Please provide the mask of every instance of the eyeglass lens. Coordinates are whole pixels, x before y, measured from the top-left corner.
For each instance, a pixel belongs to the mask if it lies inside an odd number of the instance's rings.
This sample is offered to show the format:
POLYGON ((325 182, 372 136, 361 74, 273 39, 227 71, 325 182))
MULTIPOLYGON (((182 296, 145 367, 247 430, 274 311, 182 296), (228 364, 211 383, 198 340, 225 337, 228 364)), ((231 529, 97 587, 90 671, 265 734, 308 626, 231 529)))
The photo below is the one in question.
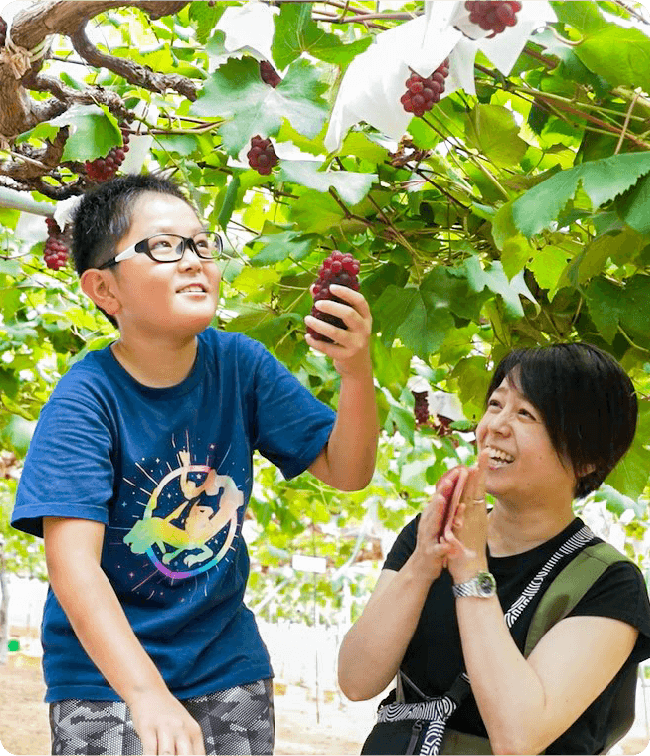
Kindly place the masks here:
MULTIPOLYGON (((161 262, 181 260, 185 247, 189 242, 182 236, 171 234, 161 234, 149 238, 147 242, 149 252, 154 260, 161 262)), ((193 237, 191 247, 201 259, 215 259, 219 257, 222 249, 221 239, 216 232, 203 232, 193 237)))

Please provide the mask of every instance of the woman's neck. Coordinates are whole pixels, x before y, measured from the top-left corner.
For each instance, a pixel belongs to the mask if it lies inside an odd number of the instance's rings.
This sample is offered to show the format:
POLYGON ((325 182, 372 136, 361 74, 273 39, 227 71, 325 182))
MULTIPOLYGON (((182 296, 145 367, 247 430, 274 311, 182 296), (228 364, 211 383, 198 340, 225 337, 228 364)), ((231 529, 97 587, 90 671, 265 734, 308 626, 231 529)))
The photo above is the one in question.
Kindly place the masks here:
POLYGON ((530 550, 553 538, 565 529, 575 518, 570 502, 557 507, 521 507, 497 500, 488 518, 488 543, 491 555, 497 557, 510 556, 530 550))
POLYGON ((179 384, 189 375, 195 362, 197 350, 197 339, 195 335, 184 339, 125 338, 121 336, 111 347, 113 356, 128 373, 140 383, 151 388, 166 388, 179 384))

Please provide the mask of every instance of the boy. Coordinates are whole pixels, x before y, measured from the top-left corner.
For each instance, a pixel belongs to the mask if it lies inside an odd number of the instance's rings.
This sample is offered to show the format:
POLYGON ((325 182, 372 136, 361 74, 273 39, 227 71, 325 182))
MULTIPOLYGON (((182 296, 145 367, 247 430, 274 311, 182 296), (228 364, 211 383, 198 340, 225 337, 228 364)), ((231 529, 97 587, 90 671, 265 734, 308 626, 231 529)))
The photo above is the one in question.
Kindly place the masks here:
POLYGON ((306 337, 308 344, 333 358, 342 381, 337 415, 317 400, 260 344, 242 335, 209 329, 219 301, 221 239, 206 229, 176 184, 150 176, 127 176, 106 183, 84 196, 75 214, 73 251, 83 290, 119 329, 119 338, 106 349, 90 353, 67 372, 44 407, 27 456, 12 518, 13 526, 44 538, 50 585, 43 621, 44 670, 55 754, 131 754, 271 753, 274 745, 271 665, 251 612, 242 603, 250 563, 240 531, 253 480, 252 455, 256 448, 291 478, 306 469, 324 482, 347 491, 365 487, 373 475, 378 430, 369 347, 371 316, 363 296, 342 286, 335 292, 346 304, 322 301, 319 308, 344 320, 347 331, 308 316, 307 325, 334 340, 332 344, 306 337))

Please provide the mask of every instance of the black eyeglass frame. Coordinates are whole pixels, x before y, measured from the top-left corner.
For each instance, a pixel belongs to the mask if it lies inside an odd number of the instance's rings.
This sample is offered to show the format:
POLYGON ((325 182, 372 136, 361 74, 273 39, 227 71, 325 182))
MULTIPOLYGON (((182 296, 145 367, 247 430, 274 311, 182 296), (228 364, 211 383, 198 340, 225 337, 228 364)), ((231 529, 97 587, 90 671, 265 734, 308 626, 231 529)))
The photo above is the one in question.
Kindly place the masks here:
POLYGON ((104 269, 111 267, 124 260, 134 256, 140 253, 144 253, 153 261, 160 264, 169 263, 176 263, 181 261, 188 246, 200 259, 214 261, 219 258, 223 250, 223 242, 219 234, 213 231, 203 231, 195 234, 195 237, 185 237, 181 235, 172 233, 166 234, 161 233, 153 235, 137 242, 122 251, 108 261, 97 267, 98 271, 104 269), (176 251, 180 251, 180 255, 177 259, 169 260, 157 260, 149 248, 148 241, 163 236, 173 237, 180 240, 176 251), (216 241, 216 246, 215 253, 205 256, 201 254, 194 238, 202 234, 208 234, 216 241))

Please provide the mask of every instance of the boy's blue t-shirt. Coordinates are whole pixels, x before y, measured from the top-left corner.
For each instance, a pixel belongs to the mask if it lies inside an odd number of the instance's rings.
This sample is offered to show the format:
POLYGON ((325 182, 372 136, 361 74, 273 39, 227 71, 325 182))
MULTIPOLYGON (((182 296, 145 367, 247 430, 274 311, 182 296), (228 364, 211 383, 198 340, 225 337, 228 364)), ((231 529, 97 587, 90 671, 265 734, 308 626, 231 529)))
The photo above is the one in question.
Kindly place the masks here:
MULTIPOLYGON (((12 519, 13 527, 41 536, 43 515, 88 519, 106 524, 102 565, 137 637, 157 666, 172 693, 182 700, 273 676, 269 656, 250 610, 242 603, 249 570, 249 557, 240 531, 253 483, 252 455, 256 449, 276 465, 287 479, 299 474, 313 462, 328 441, 335 414, 302 386, 261 344, 241 334, 220 332, 210 328, 198 336, 197 358, 189 376, 175 387, 156 389, 141 385, 118 364, 109 348, 88 354, 62 378, 40 415, 19 484, 12 519)), ((79 643, 51 588, 45 603, 42 633, 47 702, 70 698, 111 701, 119 699, 79 643)))

